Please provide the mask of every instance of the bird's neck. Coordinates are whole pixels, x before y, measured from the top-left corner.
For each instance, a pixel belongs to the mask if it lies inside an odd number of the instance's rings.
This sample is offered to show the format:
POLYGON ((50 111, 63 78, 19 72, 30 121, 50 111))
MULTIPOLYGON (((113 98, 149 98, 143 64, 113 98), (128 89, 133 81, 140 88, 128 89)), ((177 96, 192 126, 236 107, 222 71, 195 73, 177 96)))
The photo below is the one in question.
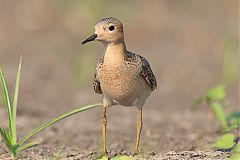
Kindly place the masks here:
POLYGON ((126 52, 126 47, 124 42, 121 42, 117 43, 110 43, 106 44, 106 46, 104 58, 104 63, 107 64, 108 64, 112 66, 117 65, 119 65, 124 62, 124 61, 126 54, 127 50, 126 52))

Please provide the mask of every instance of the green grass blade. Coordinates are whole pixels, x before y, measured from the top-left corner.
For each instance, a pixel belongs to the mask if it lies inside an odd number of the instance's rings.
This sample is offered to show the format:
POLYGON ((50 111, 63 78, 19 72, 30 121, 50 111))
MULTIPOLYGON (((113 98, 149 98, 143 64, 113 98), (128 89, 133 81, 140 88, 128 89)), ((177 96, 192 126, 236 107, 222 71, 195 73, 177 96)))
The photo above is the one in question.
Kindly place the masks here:
POLYGON ((19 90, 20 78, 21 64, 22 60, 22 56, 21 55, 20 60, 18 70, 16 79, 15 86, 14 96, 12 108, 12 122, 11 120, 12 124, 12 140, 13 144, 16 144, 17 140, 16 125, 16 120, 17 106, 18 96, 19 90))
POLYGON ((240 158, 240 143, 237 143, 239 144, 235 144, 237 145, 235 146, 229 159, 230 160, 239 160, 240 158))
POLYGON ((0 65, 0 80, 3 92, 3 94, 5 101, 7 109, 8 115, 9 129, 9 133, 11 134, 9 134, 11 142, 12 144, 12 122, 11 124, 12 118, 12 111, 10 99, 8 89, 5 78, 4 74, 0 65))
POLYGON ((11 110, 11 104, 9 94, 8 89, 5 78, 4 74, 0 65, 0 78, 1 84, 3 91, 4 98, 7 106, 9 109, 10 112, 11 110))
POLYGON ((0 127, 0 134, 2 137, 4 141, 4 142, 8 149, 11 154, 13 149, 10 139, 10 138, 7 131, 2 127, 0 127))
POLYGON ((25 150, 34 146, 38 145, 38 142, 32 142, 25 144, 21 146, 16 149, 16 154, 20 153, 25 150))
POLYGON ((211 109, 218 120, 223 128, 223 129, 227 131, 229 128, 226 117, 224 113, 223 108, 218 102, 212 102, 208 105, 210 105, 211 109))
POLYGON ((57 152, 51 160, 61 160, 62 158, 62 154, 64 149, 63 144, 58 150, 57 152))
POLYGON ((74 110, 66 113, 47 122, 46 122, 35 129, 34 129, 28 133, 20 140, 18 144, 21 146, 22 145, 27 141, 33 136, 46 128, 65 118, 80 112, 90 109, 94 108, 101 105, 100 103, 97 104, 87 105, 74 110))

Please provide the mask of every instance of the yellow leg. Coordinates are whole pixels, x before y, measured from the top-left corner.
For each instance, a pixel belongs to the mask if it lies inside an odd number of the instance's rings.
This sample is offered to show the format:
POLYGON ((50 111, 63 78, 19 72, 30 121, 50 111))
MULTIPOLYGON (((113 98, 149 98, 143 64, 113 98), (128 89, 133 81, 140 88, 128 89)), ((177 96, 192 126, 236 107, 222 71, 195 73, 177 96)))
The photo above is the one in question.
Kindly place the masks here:
POLYGON ((136 142, 135 151, 136 154, 140 153, 139 149, 139 145, 141 133, 143 124, 142 119, 142 108, 140 108, 139 111, 139 117, 137 125, 137 138, 136 142))
POLYGON ((102 133, 103 147, 103 155, 107 155, 106 142, 106 130, 107 122, 106 111, 106 107, 104 107, 104 109, 102 119, 102 133))

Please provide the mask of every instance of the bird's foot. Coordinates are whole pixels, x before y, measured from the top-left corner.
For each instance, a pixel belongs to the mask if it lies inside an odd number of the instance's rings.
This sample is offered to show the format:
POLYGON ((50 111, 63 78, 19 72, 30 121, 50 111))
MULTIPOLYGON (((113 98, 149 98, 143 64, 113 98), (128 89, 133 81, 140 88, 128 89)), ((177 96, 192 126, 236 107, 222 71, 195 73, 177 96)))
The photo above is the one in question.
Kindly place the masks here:
POLYGON ((137 155, 141 153, 140 152, 139 149, 135 149, 134 153, 137 155))
POLYGON ((102 152, 101 156, 104 157, 110 158, 109 157, 109 156, 107 152, 108 151, 103 151, 105 152, 102 152))

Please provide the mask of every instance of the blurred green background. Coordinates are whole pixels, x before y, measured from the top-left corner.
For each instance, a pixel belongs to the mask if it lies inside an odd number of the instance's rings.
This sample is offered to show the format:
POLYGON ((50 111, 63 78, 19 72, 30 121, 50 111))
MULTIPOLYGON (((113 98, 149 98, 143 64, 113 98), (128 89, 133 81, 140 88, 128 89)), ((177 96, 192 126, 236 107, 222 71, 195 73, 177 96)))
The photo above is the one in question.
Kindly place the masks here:
MULTIPOLYGON (((93 42, 83 46, 80 42, 94 32, 94 25, 102 18, 113 16, 120 19, 124 25, 125 38, 128 49, 144 56, 149 60, 158 82, 158 88, 147 101, 146 108, 146 127, 150 129, 154 126, 159 129, 163 128, 167 132, 177 132, 169 128, 176 125, 180 118, 183 124, 178 127, 194 126, 201 124, 201 119, 206 120, 207 114, 200 111, 195 115, 190 110, 193 100, 208 88, 221 81, 224 48, 229 40, 236 44, 233 52, 236 59, 239 48, 239 18, 238 14, 239 6, 239 0, 187 0, 183 1, 175 0, 160 0, 156 1, 134 0, 130 1, 126 0, 119 1, 101 0, 30 0, 20 1, 16 0, 8 1, 0 0, 0 61, 11 87, 13 86, 20 55, 23 55, 23 63, 20 91, 19 110, 19 125, 20 135, 27 122, 33 126, 48 118, 68 110, 78 105, 101 101, 101 96, 94 93, 92 85, 92 79, 98 59, 102 56, 103 46, 98 42, 93 42), (190 117, 182 118, 185 114, 190 117), (29 123, 29 118, 33 119, 29 123), (167 122, 167 126, 162 124, 167 122)), ((100 135, 100 120, 100 109, 78 117, 77 121, 92 122, 87 124, 78 124, 74 118, 68 121, 63 135, 79 135, 80 130, 84 129, 94 135, 100 135), (70 126, 78 126, 73 133, 68 133, 70 126)), ((122 108, 112 110, 112 115, 116 117, 110 125, 110 132, 115 133, 116 126, 123 117, 127 120, 125 125, 130 126, 134 132, 135 120, 130 114, 136 114, 135 110, 130 110, 122 108)), ((229 103, 230 109, 236 109, 238 96, 236 80, 230 89, 229 103)), ((0 107, 0 122, 4 121, 5 116, 3 107, 0 107)), ((54 137, 51 133, 48 137, 54 137)), ((149 134, 155 131, 150 130, 149 134)))

